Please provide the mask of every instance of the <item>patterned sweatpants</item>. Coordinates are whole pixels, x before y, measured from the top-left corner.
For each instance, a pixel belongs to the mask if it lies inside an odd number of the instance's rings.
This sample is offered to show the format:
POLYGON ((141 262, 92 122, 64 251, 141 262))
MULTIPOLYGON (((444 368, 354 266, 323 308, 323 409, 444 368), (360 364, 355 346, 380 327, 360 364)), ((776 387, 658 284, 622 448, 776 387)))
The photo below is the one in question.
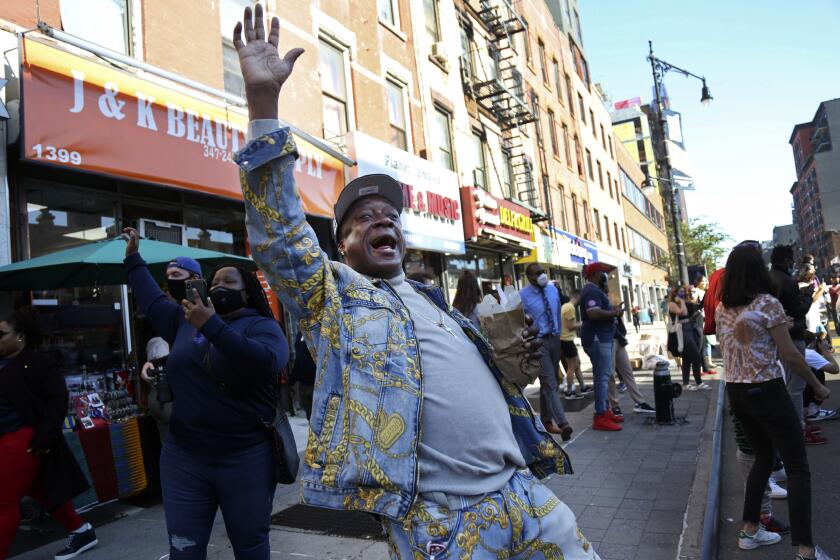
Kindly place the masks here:
POLYGON ((391 560, 599 560, 599 556, 577 527, 575 516, 569 508, 527 470, 519 470, 500 491, 486 495, 479 503, 456 510, 451 510, 431 501, 419 499, 403 523, 385 519, 384 523, 389 539, 391 560))

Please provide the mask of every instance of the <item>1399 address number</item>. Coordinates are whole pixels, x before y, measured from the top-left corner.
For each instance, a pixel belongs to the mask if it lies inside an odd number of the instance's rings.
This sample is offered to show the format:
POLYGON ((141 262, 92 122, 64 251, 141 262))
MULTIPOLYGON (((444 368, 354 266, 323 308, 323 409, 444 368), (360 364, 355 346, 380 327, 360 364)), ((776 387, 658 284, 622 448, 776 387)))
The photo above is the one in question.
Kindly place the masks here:
POLYGON ((49 145, 36 144, 33 148, 36 159, 44 159, 50 161, 57 161, 63 163, 69 163, 73 165, 79 165, 83 162, 81 155, 78 151, 74 151, 49 145))

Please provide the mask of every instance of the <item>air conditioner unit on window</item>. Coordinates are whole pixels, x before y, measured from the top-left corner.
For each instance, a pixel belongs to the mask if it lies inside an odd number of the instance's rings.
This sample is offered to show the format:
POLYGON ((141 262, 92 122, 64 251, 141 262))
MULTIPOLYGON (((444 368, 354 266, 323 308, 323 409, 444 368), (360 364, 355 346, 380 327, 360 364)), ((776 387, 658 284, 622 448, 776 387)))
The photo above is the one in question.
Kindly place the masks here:
POLYGON ((441 42, 437 42, 432 44, 431 48, 431 52, 430 56, 432 60, 443 66, 448 66, 448 58, 446 52, 446 48, 445 43, 441 42))

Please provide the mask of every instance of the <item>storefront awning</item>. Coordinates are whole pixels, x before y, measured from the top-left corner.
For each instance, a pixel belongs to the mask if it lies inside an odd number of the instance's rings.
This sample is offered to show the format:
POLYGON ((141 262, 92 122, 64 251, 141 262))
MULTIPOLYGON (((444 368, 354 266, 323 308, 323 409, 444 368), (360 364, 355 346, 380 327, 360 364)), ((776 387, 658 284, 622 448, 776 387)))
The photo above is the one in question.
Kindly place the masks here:
POLYGON ((564 238, 559 236, 556 240, 550 232, 538 227, 534 227, 533 233, 533 237, 536 247, 529 255, 518 260, 516 264, 526 264, 536 262, 544 265, 567 268, 578 268, 572 261, 571 255, 569 249, 570 245, 564 238))
MULTIPOLYGON (((45 290, 86 286, 120 285, 127 282, 123 264, 126 242, 122 237, 83 245, 69 249, 0 267, 0 290, 45 290)), ((257 266, 251 259, 219 252, 150 240, 142 240, 140 247, 141 254, 152 272, 162 282, 167 264, 178 256, 191 257, 206 267, 205 273, 210 273, 210 268, 220 264, 234 263, 253 271, 257 270, 257 266)))
MULTIPOLYGON (((229 105, 222 100, 158 78, 115 68, 90 57, 77 55, 29 36, 21 39, 23 127, 22 158, 40 163, 94 172, 241 200, 238 168, 232 161, 232 155, 246 143, 247 114, 242 108, 229 105)), ((344 184, 342 161, 296 136, 300 156, 295 165, 295 177, 306 213, 332 218, 333 204, 344 184)))

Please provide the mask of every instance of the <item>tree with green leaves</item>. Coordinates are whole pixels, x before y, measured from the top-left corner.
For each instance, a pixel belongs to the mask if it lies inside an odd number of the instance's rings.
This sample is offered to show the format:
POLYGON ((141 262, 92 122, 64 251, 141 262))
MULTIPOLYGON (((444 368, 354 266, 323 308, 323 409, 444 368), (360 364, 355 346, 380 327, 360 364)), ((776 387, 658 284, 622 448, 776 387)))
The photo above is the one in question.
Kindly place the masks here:
MULTIPOLYGON (((726 249, 722 245, 732 239, 729 235, 725 233, 718 222, 705 221, 705 217, 690 218, 688 223, 681 221, 680 224, 687 266, 704 264, 709 272, 717 269, 726 253, 726 249)), ((669 220, 667 226, 669 241, 672 245, 671 252, 658 263, 668 269, 670 279, 679 279, 679 273, 675 254, 673 250, 673 231, 669 220)))

